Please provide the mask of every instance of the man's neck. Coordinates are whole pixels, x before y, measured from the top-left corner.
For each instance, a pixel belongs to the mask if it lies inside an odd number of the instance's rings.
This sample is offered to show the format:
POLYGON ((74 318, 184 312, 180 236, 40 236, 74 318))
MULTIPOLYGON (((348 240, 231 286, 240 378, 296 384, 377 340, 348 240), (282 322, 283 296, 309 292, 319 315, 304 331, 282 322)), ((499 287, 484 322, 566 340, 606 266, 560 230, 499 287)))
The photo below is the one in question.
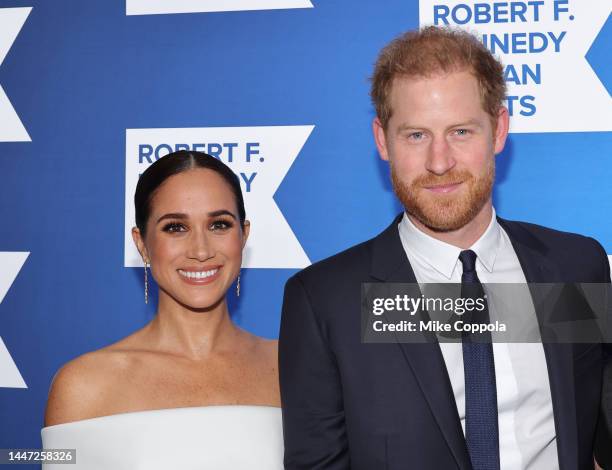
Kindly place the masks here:
POLYGON ((417 219, 407 212, 409 218, 416 228, 422 232, 436 239, 457 247, 462 249, 466 249, 472 246, 484 233, 491 222, 492 212, 492 203, 485 204, 478 214, 468 224, 454 231, 438 231, 426 226, 417 219))

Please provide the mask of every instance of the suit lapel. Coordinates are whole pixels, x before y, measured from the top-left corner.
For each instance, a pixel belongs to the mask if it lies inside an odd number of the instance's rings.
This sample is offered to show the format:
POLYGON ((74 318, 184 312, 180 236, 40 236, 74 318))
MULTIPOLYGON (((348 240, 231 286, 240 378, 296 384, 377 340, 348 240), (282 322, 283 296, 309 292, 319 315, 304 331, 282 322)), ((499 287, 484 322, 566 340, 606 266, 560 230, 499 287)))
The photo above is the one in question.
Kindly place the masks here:
MULTIPOLYGON (((414 374, 432 413, 460 469, 471 470, 471 465, 450 381, 444 360, 438 343, 410 344, 397 342, 399 347, 410 368, 414 374)), ((399 215, 390 226, 373 241, 372 267, 371 274, 376 280, 392 283, 417 283, 415 275, 402 246, 397 225, 401 219, 402 215, 399 215)))
MULTIPOLYGON (((547 342, 543 344, 548 370, 557 440, 557 450, 561 470, 575 469, 578 464, 578 459, 576 413, 572 344, 556 344, 547 342)), ((537 239, 521 225, 497 218, 500 224, 509 236, 520 263, 526 279, 528 283, 549 283, 566 281, 547 255, 547 247, 537 239)), ((530 289, 540 325, 543 324, 542 312, 543 298, 542 289, 530 289)))

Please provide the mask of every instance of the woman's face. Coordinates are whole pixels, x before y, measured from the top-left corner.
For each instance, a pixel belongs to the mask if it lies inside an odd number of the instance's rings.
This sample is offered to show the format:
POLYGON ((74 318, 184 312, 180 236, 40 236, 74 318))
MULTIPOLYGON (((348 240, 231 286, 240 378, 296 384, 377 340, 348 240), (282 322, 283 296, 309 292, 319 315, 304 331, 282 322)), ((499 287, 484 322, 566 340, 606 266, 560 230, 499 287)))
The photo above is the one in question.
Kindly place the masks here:
POLYGON ((151 271, 160 289, 160 304, 164 295, 191 309, 202 309, 213 307, 223 300, 227 291, 238 274, 241 266, 242 252, 249 230, 248 221, 241 227, 234 195, 228 183, 216 172, 206 169, 193 169, 169 177, 157 190, 152 200, 146 235, 143 241, 137 228, 132 232, 140 252, 151 265, 151 271))

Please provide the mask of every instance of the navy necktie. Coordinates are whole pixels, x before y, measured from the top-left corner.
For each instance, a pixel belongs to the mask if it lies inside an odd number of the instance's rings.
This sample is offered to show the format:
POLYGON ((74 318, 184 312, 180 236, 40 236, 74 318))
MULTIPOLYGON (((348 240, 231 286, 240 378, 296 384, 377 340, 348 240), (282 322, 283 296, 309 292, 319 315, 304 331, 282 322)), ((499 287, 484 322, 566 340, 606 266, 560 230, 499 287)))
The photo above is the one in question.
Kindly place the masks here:
MULTIPOLYGON (((465 384, 465 434, 467 446, 474 470, 500 470, 499 449, 499 437, 495 372, 493 350, 489 332, 477 336, 464 335, 462 341, 465 384)), ((473 250, 466 250, 461 252, 459 258, 463 266, 462 283, 462 298, 484 298, 484 290, 478 278, 475 267, 477 255, 473 250)), ((472 322, 482 323, 489 322, 488 308, 482 312, 476 313, 471 317, 472 322)))

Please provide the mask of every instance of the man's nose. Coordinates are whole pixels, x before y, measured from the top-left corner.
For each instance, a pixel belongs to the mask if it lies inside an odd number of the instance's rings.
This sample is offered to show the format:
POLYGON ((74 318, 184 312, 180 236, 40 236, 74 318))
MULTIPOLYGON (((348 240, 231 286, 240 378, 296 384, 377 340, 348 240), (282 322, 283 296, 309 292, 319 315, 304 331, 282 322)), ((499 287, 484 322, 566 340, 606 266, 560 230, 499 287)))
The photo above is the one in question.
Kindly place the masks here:
POLYGON ((429 150, 426 165, 427 170, 437 175, 443 175, 454 167, 456 163, 452 153, 452 148, 444 137, 440 136, 433 138, 429 150))

